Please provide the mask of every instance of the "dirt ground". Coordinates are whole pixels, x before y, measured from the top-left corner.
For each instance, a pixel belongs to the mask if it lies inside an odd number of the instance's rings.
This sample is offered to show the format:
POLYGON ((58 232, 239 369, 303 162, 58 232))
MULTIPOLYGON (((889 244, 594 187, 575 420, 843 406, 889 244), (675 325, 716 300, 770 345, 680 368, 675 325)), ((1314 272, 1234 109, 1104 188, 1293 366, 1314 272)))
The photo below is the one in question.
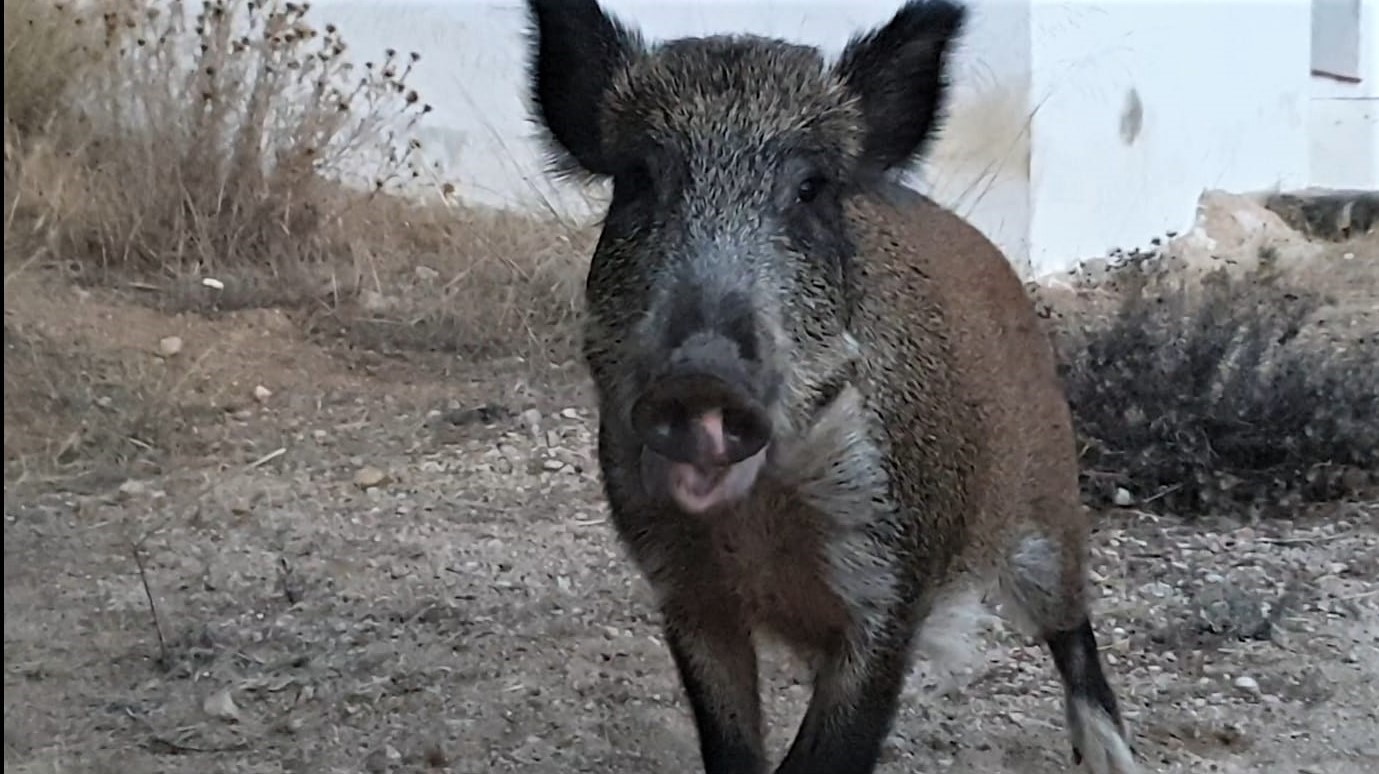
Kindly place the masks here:
MULTIPOLYGON (((175 461, 86 471, 81 477, 7 476, 5 499, 5 772, 633 772, 698 770, 695 736, 644 585, 624 559, 605 517, 592 455, 592 411, 582 372, 543 373, 519 363, 472 363, 441 355, 380 355, 313 339, 282 312, 249 311, 212 318, 161 314, 111 291, 78 291, 35 270, 5 282, 7 370, 12 352, 58 348, 74 357, 99 354, 170 390, 163 410, 187 416, 180 429, 190 440, 175 461), (177 354, 159 354, 159 340, 175 334, 184 342, 177 354)), ((1098 624, 1110 668, 1149 771, 1345 773, 1379 771, 1379 502, 1337 504, 1283 522, 1182 521, 1128 509, 1101 513, 1094 545, 1098 624)), ((995 624, 980 634, 957 696, 940 692, 924 661, 918 663, 882 771, 1056 772, 1070 769, 1059 685, 1042 650, 995 624)), ((771 651, 764 690, 777 752, 787 743, 808 694, 797 666, 771 651)), ((6 454, 66 454, 81 441, 25 448, 21 431, 61 421, 53 411, 12 414, 6 395, 6 454)))

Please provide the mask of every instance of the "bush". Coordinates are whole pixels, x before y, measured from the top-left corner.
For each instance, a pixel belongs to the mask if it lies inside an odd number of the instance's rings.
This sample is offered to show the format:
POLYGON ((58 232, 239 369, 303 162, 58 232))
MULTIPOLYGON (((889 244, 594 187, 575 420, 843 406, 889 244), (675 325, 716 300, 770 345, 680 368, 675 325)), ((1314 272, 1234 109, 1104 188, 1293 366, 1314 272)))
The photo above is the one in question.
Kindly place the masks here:
MULTIPOLYGON (((176 276, 238 267, 258 269, 280 276, 353 256, 353 235, 362 227, 369 197, 426 173, 407 137, 421 115, 431 110, 406 83, 416 56, 393 52, 358 69, 345 57, 347 46, 333 25, 318 31, 307 22, 308 5, 274 0, 206 0, 194 16, 180 0, 164 3, 125 0, 109 4, 58 7, 45 23, 88 32, 65 37, 97 47, 87 58, 103 59, 102 66, 77 69, 50 109, 45 139, 77 163, 79 196, 60 199, 66 209, 42 211, 55 200, 34 195, 19 199, 16 210, 45 225, 50 250, 87 266, 176 276), (101 29, 98 42, 88 33, 95 25, 101 29), (367 181, 351 190, 340 184, 367 181)), ((41 58, 27 61, 25 95, 36 92, 60 63, 41 58)), ((6 113, 38 114, 29 97, 11 106, 8 41, 6 113)), ((34 7, 42 2, 13 0, 13 4, 34 7)))
POLYGON ((1324 301, 1315 294, 1285 282, 1266 266, 1237 278, 1220 269, 1197 285, 1137 266, 1119 270, 1118 306, 1108 320, 1081 319, 1058 333, 1065 383, 1084 450, 1085 490, 1090 499, 1106 502, 1122 486, 1141 499, 1181 513, 1222 512, 1256 513, 1362 494, 1374 484, 1379 464, 1379 343, 1373 337, 1329 342, 1307 332, 1308 318, 1324 301))

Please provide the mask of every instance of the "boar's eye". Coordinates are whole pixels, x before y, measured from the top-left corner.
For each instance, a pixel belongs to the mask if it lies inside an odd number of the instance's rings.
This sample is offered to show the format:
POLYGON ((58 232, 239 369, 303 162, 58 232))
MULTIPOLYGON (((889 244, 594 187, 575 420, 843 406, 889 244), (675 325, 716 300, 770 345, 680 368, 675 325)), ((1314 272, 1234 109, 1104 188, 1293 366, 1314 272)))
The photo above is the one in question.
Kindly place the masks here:
POLYGON ((798 203, 808 204, 816 200, 827 184, 827 180, 820 175, 812 175, 801 182, 798 187, 796 194, 796 199, 798 203))

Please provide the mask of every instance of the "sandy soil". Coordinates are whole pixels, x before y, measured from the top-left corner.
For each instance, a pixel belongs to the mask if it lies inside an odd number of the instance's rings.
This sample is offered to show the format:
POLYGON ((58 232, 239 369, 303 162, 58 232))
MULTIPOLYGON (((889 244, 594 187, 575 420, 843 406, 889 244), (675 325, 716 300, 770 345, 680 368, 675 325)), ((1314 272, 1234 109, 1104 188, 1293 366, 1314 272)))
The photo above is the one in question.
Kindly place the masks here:
MULTIPOLYGON (((152 368, 185 369, 200 402, 217 407, 191 429, 201 442, 175 463, 96 483, 7 482, 5 502, 5 772, 632 772, 697 770, 694 734, 644 586, 623 558, 605 518, 592 457, 592 413, 581 373, 540 377, 520 366, 381 356, 318 344, 276 313, 254 311, 215 320, 161 315, 112 295, 35 285, 25 292, 6 282, 6 345, 38 329, 54 347, 105 349, 152 368), (170 359, 153 355, 161 336, 183 337, 186 349, 170 359)), ((1150 772, 1358 772, 1379 771, 1379 503, 1350 503, 1299 515, 1295 522, 1181 521, 1128 510, 1102 513, 1094 547, 1102 644, 1150 772)), ((1058 686, 1050 662, 1034 644, 995 626, 982 633, 957 697, 942 695, 920 661, 881 771, 1058 772, 1070 769, 1058 686)), ((765 691, 776 751, 786 745, 808 694, 796 665, 772 654, 765 691)))

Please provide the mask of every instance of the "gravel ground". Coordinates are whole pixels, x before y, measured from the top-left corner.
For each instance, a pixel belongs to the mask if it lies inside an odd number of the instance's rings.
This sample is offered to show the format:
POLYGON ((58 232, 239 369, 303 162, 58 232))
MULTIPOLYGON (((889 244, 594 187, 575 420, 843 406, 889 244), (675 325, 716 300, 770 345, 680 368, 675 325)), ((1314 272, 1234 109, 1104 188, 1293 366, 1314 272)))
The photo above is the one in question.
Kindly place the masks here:
MULTIPOLYGON (((592 414, 577 390, 524 388, 525 400, 484 406, 481 395, 513 397, 513 382, 501 381, 407 392, 369 387, 274 398, 234 414, 218 467, 189 467, 100 494, 7 495, 5 513, 5 772, 633 772, 696 769, 695 737, 644 586, 623 558, 606 521, 592 460, 592 414), (135 545, 160 621, 154 628, 135 545)), ((1151 772, 1351 772, 1379 771, 1379 503, 1341 505, 1290 523, 1185 522, 1126 510, 1103 513, 1094 547, 1100 631, 1113 676, 1151 772)), ((882 771, 1055 772, 1069 769, 1058 685, 1048 658, 1033 644, 995 625, 980 634, 956 695, 940 693, 920 661, 882 771)), ((798 666, 772 653, 764 689, 777 751, 786 744, 807 695, 798 666)))

